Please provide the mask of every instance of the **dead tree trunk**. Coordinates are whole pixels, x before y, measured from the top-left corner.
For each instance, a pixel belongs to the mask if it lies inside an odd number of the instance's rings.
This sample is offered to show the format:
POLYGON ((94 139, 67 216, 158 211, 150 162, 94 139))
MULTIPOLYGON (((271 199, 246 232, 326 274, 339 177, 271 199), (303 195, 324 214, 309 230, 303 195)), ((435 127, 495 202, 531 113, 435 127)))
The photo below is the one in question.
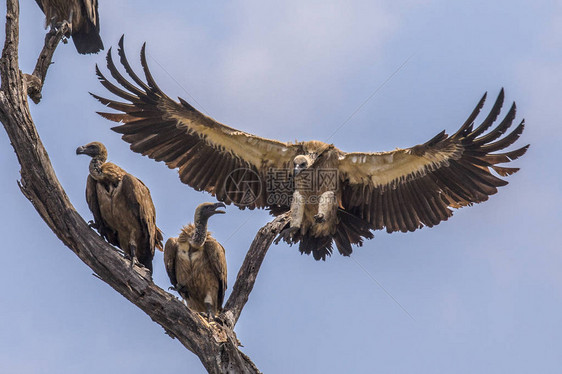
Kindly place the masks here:
POLYGON ((197 313, 193 313, 173 296, 154 284, 148 273, 139 268, 131 272, 127 260, 93 231, 73 207, 57 178, 30 114, 27 98, 28 94, 35 100, 39 99, 50 60, 60 39, 59 33, 48 34, 34 73, 30 76, 22 73, 19 68, 18 57, 19 31, 19 1, 7 0, 6 27, 6 38, 0 62, 0 120, 4 126, 21 166, 21 178, 19 182, 22 193, 28 198, 42 218, 63 243, 68 247, 106 283, 142 310, 165 329, 170 336, 177 339, 189 350, 198 356, 205 368, 211 373, 260 373, 252 361, 237 348, 239 344, 233 329, 249 296, 266 253, 274 238, 287 221, 286 215, 279 216, 259 231, 250 248, 234 285, 233 290, 217 323, 210 324, 197 313))

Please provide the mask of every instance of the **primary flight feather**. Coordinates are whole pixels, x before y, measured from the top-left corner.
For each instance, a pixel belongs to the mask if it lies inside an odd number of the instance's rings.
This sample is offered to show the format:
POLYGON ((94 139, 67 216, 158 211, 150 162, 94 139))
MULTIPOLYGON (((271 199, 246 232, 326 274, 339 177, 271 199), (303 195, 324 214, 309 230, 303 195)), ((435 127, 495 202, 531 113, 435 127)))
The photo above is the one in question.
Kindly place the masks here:
POLYGON ((443 131, 425 143, 414 147, 387 152, 365 153, 360 152, 346 153, 329 144, 318 141, 287 143, 260 137, 226 126, 203 114, 181 98, 176 102, 163 93, 154 80, 147 65, 144 44, 141 50, 141 60, 146 82, 136 75, 125 57, 122 38, 119 43, 118 55, 130 81, 121 74, 115 65, 110 50, 107 56, 107 68, 118 85, 110 82, 96 66, 96 71, 102 85, 125 102, 92 95, 117 113, 98 113, 104 117, 121 124, 113 128, 136 151, 178 170, 181 181, 198 190, 205 190, 221 201, 243 208, 269 208, 274 215, 290 211, 291 220, 279 238, 291 243, 299 243, 301 253, 313 254, 315 259, 324 259, 331 254, 333 241, 341 254, 350 256, 353 244, 361 245, 364 238, 373 238, 371 230, 413 231, 424 226, 433 226, 453 215, 451 209, 485 201, 507 182, 501 178, 516 172, 517 168, 498 166, 516 159, 526 152, 528 145, 515 150, 499 153, 517 140, 524 129, 523 121, 505 136, 514 121, 516 109, 514 103, 499 124, 495 123, 503 105, 504 93, 502 89, 488 116, 475 128, 475 120, 484 104, 485 94, 457 132, 450 136, 443 131))

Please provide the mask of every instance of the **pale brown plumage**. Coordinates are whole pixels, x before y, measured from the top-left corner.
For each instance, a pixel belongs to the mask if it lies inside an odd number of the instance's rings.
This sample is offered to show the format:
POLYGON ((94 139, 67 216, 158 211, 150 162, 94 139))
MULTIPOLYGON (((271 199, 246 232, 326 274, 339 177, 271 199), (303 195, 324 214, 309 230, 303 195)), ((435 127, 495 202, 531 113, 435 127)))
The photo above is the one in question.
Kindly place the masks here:
POLYGON ((224 248, 212 236, 207 230, 207 219, 214 214, 225 212, 216 209, 225 205, 221 203, 203 203, 196 209, 194 223, 188 225, 183 228, 179 236, 167 240, 164 251, 164 261, 167 272, 174 289, 184 298, 191 309, 198 312, 207 313, 208 318, 217 314, 221 309, 227 285, 227 267, 224 248))
POLYGON ((70 32, 77 51, 81 54, 85 54, 96 53, 103 49, 103 44, 100 35, 100 26, 97 0, 35 0, 46 16, 46 25, 56 27, 64 22, 68 22, 71 28, 70 32))
POLYGON ((93 158, 90 163, 86 189, 86 199, 89 207, 94 217, 93 227, 110 243, 122 249, 131 259, 131 267, 136 259, 152 272, 152 264, 155 248, 162 250, 162 232, 156 227, 155 216, 155 209, 148 188, 138 179, 112 163, 106 162, 107 154, 105 146, 98 142, 93 142, 77 148, 76 153, 89 155, 93 158))
POLYGON ((389 232, 400 231, 413 231, 424 226, 433 226, 453 215, 451 209, 485 201, 507 182, 497 176, 511 175, 519 169, 496 166, 516 159, 526 152, 528 146, 504 153, 496 153, 515 143, 524 129, 523 121, 510 133, 504 136, 515 118, 515 104, 510 108, 505 117, 496 127, 492 127, 501 110, 505 93, 502 89, 488 116, 475 128, 474 122, 484 103, 486 94, 458 131, 450 137, 443 131, 426 143, 409 148, 377 153, 346 153, 328 144, 317 141, 287 143, 263 138, 228 127, 201 113, 181 98, 176 102, 164 94, 156 84, 147 66, 144 45, 141 51, 141 60, 147 83, 137 76, 127 61, 121 39, 118 52, 120 60, 133 83, 126 80, 117 69, 109 52, 107 57, 108 69, 121 88, 109 82, 97 68, 97 73, 103 86, 126 101, 125 103, 93 95, 100 101, 119 113, 100 113, 104 118, 121 123, 112 130, 122 134, 122 138, 130 144, 132 150, 178 169, 180 180, 198 190, 208 191, 220 201, 243 208, 269 208, 274 215, 291 210, 291 224, 280 237, 290 243, 300 242, 300 252, 313 254, 316 259, 323 259, 332 252, 332 240, 342 255, 349 255, 352 251, 351 244, 361 245, 363 238, 372 238, 371 230, 385 229, 389 232), (290 191, 285 191, 274 171, 295 169, 290 191), (332 185, 321 185, 319 174, 331 170, 336 176, 332 185), (259 183, 235 183, 242 177, 250 174, 259 176, 259 183), (312 174, 319 184, 311 190, 298 185, 309 180, 312 174), (238 194, 227 193, 238 188, 243 190, 238 194), (247 196, 255 196, 250 202, 247 196))

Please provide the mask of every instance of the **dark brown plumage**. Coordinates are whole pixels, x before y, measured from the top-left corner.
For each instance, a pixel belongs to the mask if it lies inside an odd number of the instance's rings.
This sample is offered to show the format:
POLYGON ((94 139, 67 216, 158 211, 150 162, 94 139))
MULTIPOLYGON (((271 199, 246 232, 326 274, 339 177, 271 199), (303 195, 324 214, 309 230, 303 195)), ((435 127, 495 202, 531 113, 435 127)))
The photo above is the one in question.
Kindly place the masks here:
POLYGON ((76 48, 80 54, 85 54, 96 53, 103 49, 103 43, 100 36, 100 27, 97 0, 35 0, 46 16, 46 26, 57 27, 64 22, 68 22, 71 29, 70 33, 76 48))
POLYGON ((207 221, 212 215, 226 213, 217 208, 226 206, 222 203, 202 203, 196 210, 193 223, 184 227, 178 237, 170 238, 166 243, 164 251, 164 261, 167 272, 174 289, 185 299, 189 308, 197 312, 206 313, 209 319, 221 310, 227 284, 227 267, 224 248, 212 236, 207 230, 207 221))
POLYGON ((504 98, 503 89, 488 115, 479 126, 474 126, 474 122, 484 104, 485 95, 458 131, 450 137, 443 131, 425 143, 410 148, 378 153, 346 153, 329 144, 317 141, 287 143, 263 138, 228 127, 201 113, 181 98, 178 103, 164 94, 156 84, 147 66, 144 45, 141 51, 141 62, 145 75, 146 83, 137 76, 127 61, 121 39, 118 54, 131 83, 124 78, 114 64, 111 53, 106 56, 108 69, 121 88, 108 81, 97 68, 97 73, 103 86, 127 102, 122 102, 93 95, 100 101, 118 113, 99 113, 107 119, 121 123, 112 129, 121 134, 132 150, 178 169, 180 180, 198 190, 208 191, 220 201, 243 208, 269 208, 274 215, 291 210, 291 223, 279 237, 290 243, 300 242, 300 252, 312 254, 315 259, 324 259, 331 254, 333 241, 342 255, 351 255, 353 244, 361 245, 364 238, 373 238, 371 230, 385 229, 389 232, 400 231, 413 231, 424 226, 433 226, 453 215, 451 209, 485 201, 507 182, 500 178, 516 172, 517 168, 503 167, 496 164, 507 163, 523 155, 529 146, 502 153, 498 153, 515 142, 524 130, 523 120, 511 133, 505 135, 515 119, 515 103, 511 106, 504 119, 493 128, 494 122, 500 113, 504 98), (287 181, 280 176, 288 170, 293 171, 287 181), (254 176, 255 182, 244 180, 249 176, 254 176))
POLYGON ((86 189, 86 199, 89 207, 94 217, 93 227, 110 243, 122 249, 131 260, 131 268, 136 260, 152 272, 152 264, 155 248, 162 250, 162 232, 156 227, 155 216, 155 209, 148 188, 138 179, 112 163, 106 162, 107 154, 105 146, 98 142, 93 142, 77 148, 76 153, 89 155, 92 159, 90 163, 86 189))

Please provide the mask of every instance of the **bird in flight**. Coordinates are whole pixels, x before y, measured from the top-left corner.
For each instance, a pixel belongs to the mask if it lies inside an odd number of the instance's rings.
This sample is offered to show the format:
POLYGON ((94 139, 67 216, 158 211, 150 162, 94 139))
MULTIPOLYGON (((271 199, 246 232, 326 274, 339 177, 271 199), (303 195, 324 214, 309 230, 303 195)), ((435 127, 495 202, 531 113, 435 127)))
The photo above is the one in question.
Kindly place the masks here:
POLYGON ((373 238, 372 230, 409 232, 425 226, 431 227, 449 218, 453 213, 452 209, 483 202, 508 182, 501 178, 512 174, 520 169, 498 165, 511 162, 524 154, 529 145, 510 151, 504 151, 519 138, 524 128, 524 120, 507 134, 516 116, 515 102, 502 120, 496 122, 504 100, 504 92, 502 88, 488 115, 477 125, 475 121, 487 98, 485 94, 458 130, 450 136, 442 131, 423 144, 387 152, 344 152, 333 145, 318 141, 307 141, 291 143, 264 138, 229 127, 200 112, 183 99, 173 100, 160 89, 151 74, 146 60, 145 45, 141 49, 141 63, 146 80, 141 79, 131 67, 124 52, 122 37, 117 48, 120 61, 129 78, 125 78, 116 67, 110 50, 107 55, 107 67, 116 84, 106 78, 96 65, 96 72, 102 85, 121 99, 116 100, 93 95, 98 101, 117 112, 97 112, 105 118, 119 123, 113 130, 121 135, 133 151, 165 163, 170 168, 178 170, 180 180, 198 191, 208 191, 220 201, 243 209, 266 208, 275 216, 290 211, 290 220, 278 238, 299 246, 301 253, 312 254, 315 259, 325 260, 333 251, 333 242, 341 254, 348 256, 352 253, 352 245, 362 245, 364 238, 373 238))

